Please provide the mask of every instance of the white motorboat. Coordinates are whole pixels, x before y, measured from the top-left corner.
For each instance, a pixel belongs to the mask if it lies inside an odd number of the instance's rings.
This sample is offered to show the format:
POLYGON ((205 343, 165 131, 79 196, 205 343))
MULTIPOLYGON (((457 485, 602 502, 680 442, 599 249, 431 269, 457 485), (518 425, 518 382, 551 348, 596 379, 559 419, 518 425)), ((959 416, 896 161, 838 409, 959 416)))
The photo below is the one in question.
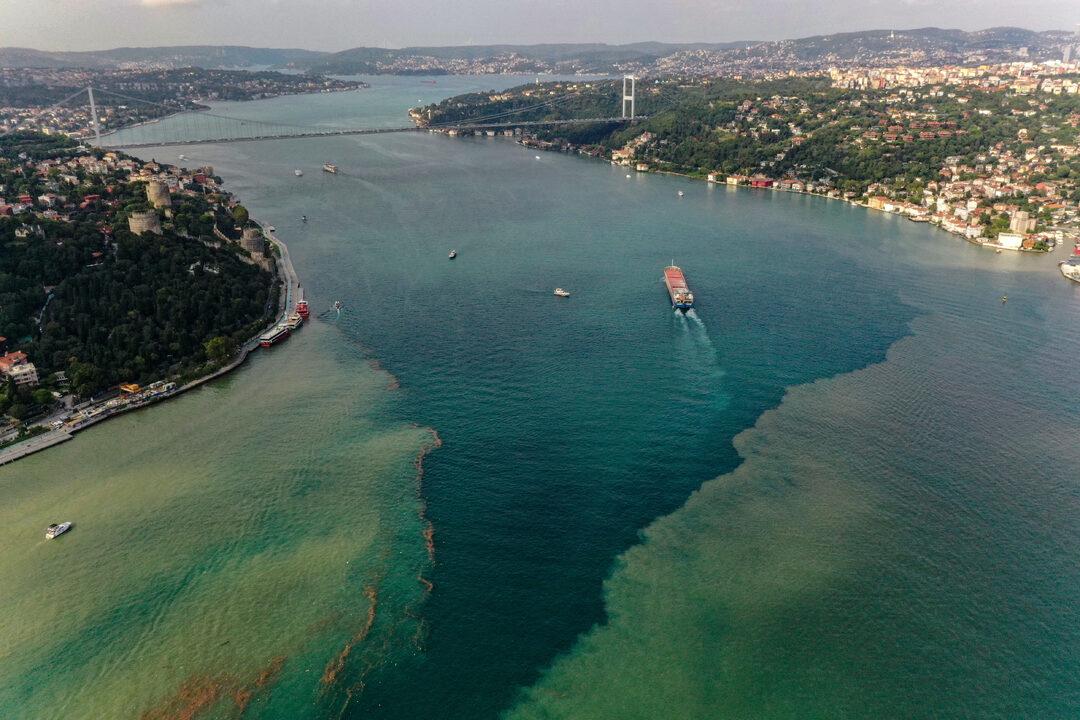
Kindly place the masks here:
POLYGON ((72 528, 72 522, 63 522, 56 524, 50 524, 47 528, 45 534, 46 539, 53 539, 66 532, 72 528))
POLYGON ((563 288, 555 288, 554 295, 558 297, 570 297, 571 293, 563 288))

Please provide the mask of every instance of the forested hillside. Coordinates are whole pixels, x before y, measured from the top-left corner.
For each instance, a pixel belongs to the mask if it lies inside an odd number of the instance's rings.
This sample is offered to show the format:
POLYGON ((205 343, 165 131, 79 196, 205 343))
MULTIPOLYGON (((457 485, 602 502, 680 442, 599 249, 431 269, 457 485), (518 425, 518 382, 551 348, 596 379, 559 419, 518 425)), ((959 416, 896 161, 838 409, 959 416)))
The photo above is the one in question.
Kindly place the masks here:
POLYGON ((178 183, 171 208, 156 211, 162 232, 136 235, 127 228, 129 215, 149 210, 144 179, 132 180, 134 169, 147 173, 141 162, 112 153, 107 157, 76 150, 69 142, 26 136, 0 136, 0 334, 8 338, 8 347, 24 350, 44 377, 63 370, 80 396, 92 394, 124 382, 143 382, 189 373, 223 357, 208 357, 206 343, 219 337, 215 347, 234 348, 268 321, 276 311, 276 283, 261 261, 235 245, 212 236, 215 222, 232 221, 227 195, 189 180, 191 176, 178 168, 158 167, 156 178, 174 173, 178 183))

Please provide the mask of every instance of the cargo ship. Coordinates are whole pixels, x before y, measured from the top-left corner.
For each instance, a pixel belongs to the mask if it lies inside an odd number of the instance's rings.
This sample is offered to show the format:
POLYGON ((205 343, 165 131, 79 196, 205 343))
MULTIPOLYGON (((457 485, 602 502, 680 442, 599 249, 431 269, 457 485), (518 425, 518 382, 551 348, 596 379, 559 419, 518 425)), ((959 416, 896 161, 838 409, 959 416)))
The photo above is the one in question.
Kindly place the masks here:
POLYGON ((291 332, 287 324, 282 323, 275 326, 260 337, 259 342, 260 346, 264 348, 268 348, 288 338, 291 332))
POLYGON ((679 310, 685 311, 691 309, 694 304, 694 298, 693 294, 688 287, 682 270, 678 266, 670 265, 664 269, 664 279, 673 307, 679 310))

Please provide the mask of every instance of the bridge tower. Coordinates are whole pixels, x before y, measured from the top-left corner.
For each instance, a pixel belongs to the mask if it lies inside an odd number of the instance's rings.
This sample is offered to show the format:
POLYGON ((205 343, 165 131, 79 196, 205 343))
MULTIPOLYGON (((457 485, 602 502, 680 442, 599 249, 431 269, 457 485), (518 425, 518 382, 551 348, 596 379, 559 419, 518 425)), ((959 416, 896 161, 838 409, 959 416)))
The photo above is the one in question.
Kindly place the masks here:
POLYGON ((635 117, 635 97, 636 77, 632 75, 624 75, 623 79, 622 94, 622 113, 621 117, 625 119, 627 118, 632 119, 635 117), (627 112, 628 102, 629 104, 629 115, 627 112), (629 95, 628 92, 628 80, 629 82, 629 95))
POLYGON ((91 119, 95 137, 95 145, 100 147, 100 125, 92 86, 88 86, 87 89, 91 114, 91 119))

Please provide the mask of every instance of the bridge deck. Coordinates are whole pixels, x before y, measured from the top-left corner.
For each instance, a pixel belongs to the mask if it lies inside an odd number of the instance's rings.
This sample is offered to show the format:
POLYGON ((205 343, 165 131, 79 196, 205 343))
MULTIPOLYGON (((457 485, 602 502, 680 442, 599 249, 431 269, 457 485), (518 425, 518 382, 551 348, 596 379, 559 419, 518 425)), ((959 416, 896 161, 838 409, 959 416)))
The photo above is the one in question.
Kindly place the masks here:
MULTIPOLYGON (((416 126, 385 128, 370 128, 348 129, 257 135, 242 137, 226 137, 207 139, 165 140, 150 142, 116 143, 102 142, 103 146, 126 148, 157 147, 176 146, 306 138, 334 137, 353 135, 368 135, 439 130, 472 131, 544 126, 554 126, 585 123, 618 123, 647 119, 647 115, 633 118, 614 117, 610 118, 590 118, 538 121, 430 126, 416 126)), ((101 140, 105 141, 107 136, 103 136, 101 140)))

